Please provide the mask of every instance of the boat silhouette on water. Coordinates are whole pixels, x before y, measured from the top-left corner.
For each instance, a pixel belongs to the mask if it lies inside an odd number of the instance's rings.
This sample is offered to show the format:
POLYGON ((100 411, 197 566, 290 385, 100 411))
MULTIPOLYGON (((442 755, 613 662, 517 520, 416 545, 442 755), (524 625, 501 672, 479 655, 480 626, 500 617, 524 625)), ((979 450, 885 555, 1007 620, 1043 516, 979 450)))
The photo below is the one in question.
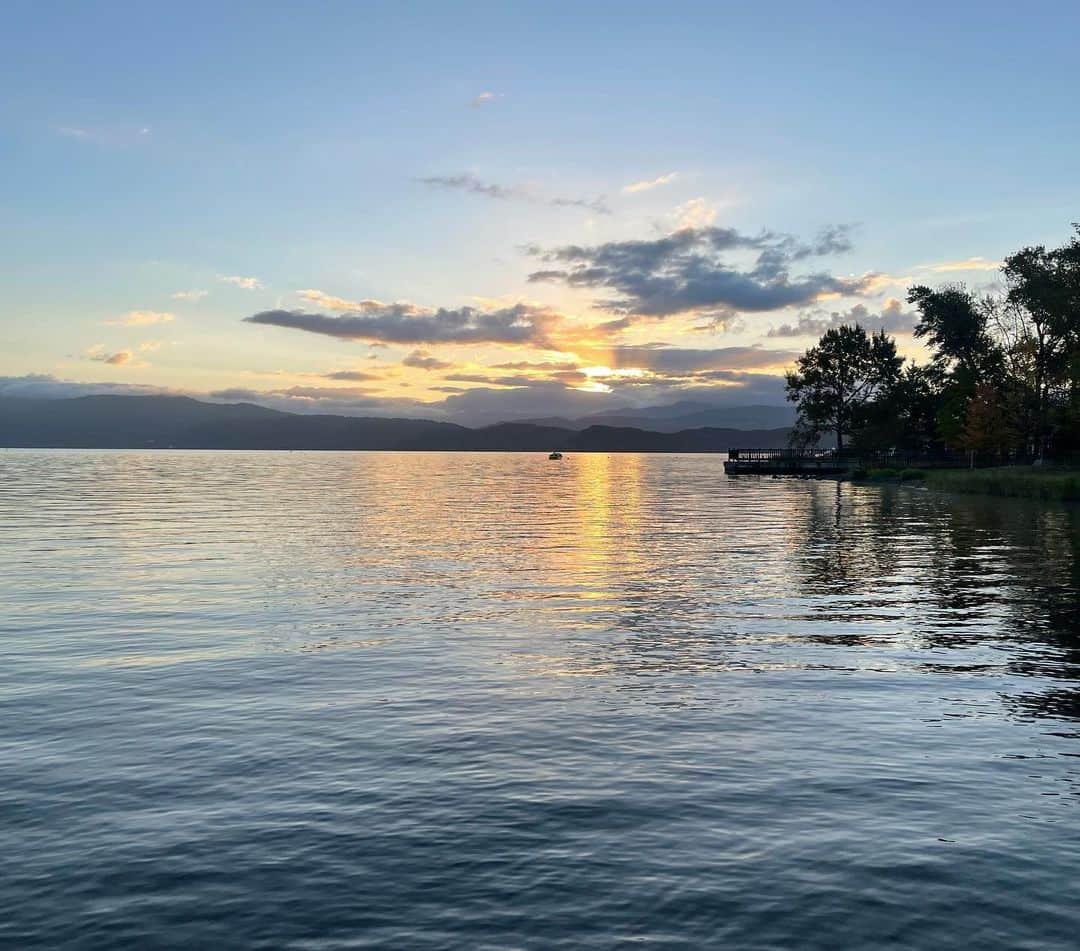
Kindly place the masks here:
POLYGON ((549 460, 560 460, 563 458, 563 454, 558 451, 553 451, 548 455, 549 460))

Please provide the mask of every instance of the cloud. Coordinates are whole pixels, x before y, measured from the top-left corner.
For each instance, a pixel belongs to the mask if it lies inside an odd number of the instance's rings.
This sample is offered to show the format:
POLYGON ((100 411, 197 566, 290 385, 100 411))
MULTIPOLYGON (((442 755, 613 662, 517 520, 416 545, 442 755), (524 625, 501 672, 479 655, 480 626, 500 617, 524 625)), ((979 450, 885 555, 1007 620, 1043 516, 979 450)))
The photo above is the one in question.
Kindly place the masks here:
POLYGON ((759 345, 749 346, 737 346, 709 349, 684 348, 650 345, 628 345, 612 347, 596 354, 598 360, 613 368, 639 368, 666 375, 679 376, 711 371, 753 370, 788 365, 799 355, 796 351, 767 349, 759 345))
POLYGON ((358 302, 343 301, 350 316, 337 316, 293 310, 272 310, 260 312, 243 319, 249 323, 295 329, 343 339, 405 344, 464 343, 495 343, 551 348, 550 333, 563 317, 550 309, 528 304, 519 304, 493 310, 483 310, 471 307, 427 309, 406 302, 388 303, 370 300, 358 302))
POLYGON ((326 373, 322 376, 327 379, 356 382, 371 381, 382 379, 381 375, 364 371, 347 370, 326 373))
POLYGON ((857 304, 848 310, 827 312, 818 308, 801 314, 795 323, 782 324, 769 330, 767 337, 790 337, 819 336, 829 330, 840 326, 857 324, 869 330, 883 330, 893 333, 911 333, 918 320, 918 315, 913 311, 904 311, 901 301, 889 297, 879 313, 873 313, 863 304, 857 304))
POLYGON ((306 414, 330 414, 352 416, 371 416, 383 418, 401 417, 412 418, 444 418, 440 403, 431 404, 413 399, 389 398, 375 395, 360 387, 328 387, 294 386, 283 389, 258 390, 253 388, 235 387, 217 390, 207 394, 191 394, 199 398, 228 403, 249 402, 286 412, 306 414))
POLYGON ((642 180, 630 183, 622 188, 623 193, 637 193, 650 190, 670 183, 677 178, 678 173, 674 171, 650 180, 642 180))
POLYGON ((150 340, 139 343, 138 348, 139 352, 154 352, 160 349, 163 345, 161 341, 150 340))
POLYGON ((403 365, 426 370, 433 370, 449 368, 454 364, 440 360, 425 350, 417 349, 408 354, 402 361, 403 365))
POLYGON ((125 349, 109 353, 105 348, 103 344, 96 344, 86 350, 86 357, 91 360, 114 366, 122 366, 131 363, 134 358, 134 354, 131 350, 125 349))
POLYGON ((485 105, 493 103, 499 98, 499 95, 490 91, 483 91, 473 98, 469 103, 470 108, 479 108, 485 105))
POLYGON ((520 185, 506 186, 482 181, 470 173, 462 173, 448 176, 431 176, 418 179, 421 183, 429 186, 462 191, 499 200, 514 200, 556 207, 577 207, 589 210, 599 214, 612 214, 603 195, 593 199, 585 199, 542 196, 529 187, 520 185))
POLYGON ((359 387, 326 387, 294 385, 274 392, 282 395, 310 399, 322 400, 329 399, 339 400, 370 396, 375 392, 369 388, 359 387))
POLYGON ((975 256, 962 260, 944 262, 932 265, 926 265, 921 268, 932 272, 943 273, 973 271, 983 271, 998 270, 1001 266, 1001 262, 991 261, 981 256, 975 256))
POLYGON ((193 289, 191 290, 174 292, 171 296, 172 299, 197 302, 210 294, 207 290, 199 289, 193 289))
POLYGON ((0 377, 0 398, 52 399, 73 398, 91 395, 175 395, 181 391, 151 385, 109 382, 91 383, 62 379, 50 374, 29 374, 19 377, 0 377))
POLYGON ((695 229, 708 228, 715 224, 718 214, 718 209, 709 203, 702 197, 697 197, 691 199, 675 208, 672 214, 677 229, 695 229))
POLYGON ((299 297, 322 308, 339 312, 363 312, 368 309, 379 308, 387 306, 378 301, 369 299, 355 301, 328 294, 316 289, 305 289, 297 292, 299 297))
POLYGON ((629 317, 662 317, 686 313, 718 314, 722 319, 734 312, 764 312, 791 306, 806 305, 825 295, 853 295, 863 292, 862 279, 837 277, 820 271, 793 277, 790 268, 809 258, 840 253, 851 248, 847 227, 836 226, 825 229, 813 242, 805 242, 787 234, 764 231, 752 236, 724 227, 685 228, 654 240, 615 241, 593 246, 570 245, 548 249, 529 246, 524 249, 551 267, 531 273, 529 281, 562 283, 570 287, 597 288, 615 295, 596 302, 599 307, 629 317), (731 255, 756 255, 750 265, 739 266, 728 259, 731 255))
POLYGON ((232 284, 242 289, 251 290, 259 289, 263 286, 261 281, 254 277, 249 277, 233 275, 231 276, 223 276, 219 279, 223 282, 232 284))
POLYGON ((105 321, 108 326, 145 326, 170 322, 175 319, 172 313, 167 312, 144 310, 131 310, 120 318, 112 321, 105 321))
POLYGON ((108 147, 129 146, 150 140, 152 128, 129 123, 102 125, 67 125, 55 127, 55 133, 62 137, 84 143, 108 147))
POLYGON ((577 370, 581 364, 575 361, 543 361, 539 362, 525 361, 516 361, 491 365, 493 369, 516 370, 531 370, 552 372, 577 370))
POLYGON ((470 382, 507 387, 525 387, 530 386, 538 382, 536 378, 524 375, 490 375, 482 373, 457 373, 445 375, 444 380, 452 382, 470 382))

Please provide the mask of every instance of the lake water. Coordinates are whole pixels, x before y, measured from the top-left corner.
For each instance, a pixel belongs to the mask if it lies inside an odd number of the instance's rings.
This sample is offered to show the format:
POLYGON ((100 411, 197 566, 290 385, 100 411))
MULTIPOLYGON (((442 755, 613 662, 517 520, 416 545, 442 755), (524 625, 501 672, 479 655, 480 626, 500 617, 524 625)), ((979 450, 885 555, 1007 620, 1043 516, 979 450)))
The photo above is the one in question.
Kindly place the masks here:
POLYGON ((15 948, 800 948, 1076 948, 1080 931, 1080 510, 849 484, 724 476, 719 456, 581 455, 550 463, 543 455, 12 451, 0 451, 0 855, 0 945, 15 948))

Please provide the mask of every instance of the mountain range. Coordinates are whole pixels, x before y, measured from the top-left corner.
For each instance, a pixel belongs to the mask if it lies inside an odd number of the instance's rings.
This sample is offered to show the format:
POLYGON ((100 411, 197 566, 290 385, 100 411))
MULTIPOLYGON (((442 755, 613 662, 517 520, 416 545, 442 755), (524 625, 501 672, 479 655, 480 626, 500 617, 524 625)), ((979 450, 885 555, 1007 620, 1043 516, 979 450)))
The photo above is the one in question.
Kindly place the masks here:
MULTIPOLYGON (((249 403, 211 403, 180 396, 95 395, 63 399, 0 398, 0 446, 46 448, 168 448, 223 449, 513 451, 725 451, 729 448, 778 448, 786 445, 790 426, 748 429, 706 425, 682 426, 686 420, 708 419, 712 409, 691 404, 652 408, 631 414, 611 413, 578 420, 539 420, 501 423, 477 428, 433 420, 286 413, 249 403), (631 420, 648 426, 626 425, 631 420)), ((746 407, 743 418, 769 419, 773 407, 746 407)))

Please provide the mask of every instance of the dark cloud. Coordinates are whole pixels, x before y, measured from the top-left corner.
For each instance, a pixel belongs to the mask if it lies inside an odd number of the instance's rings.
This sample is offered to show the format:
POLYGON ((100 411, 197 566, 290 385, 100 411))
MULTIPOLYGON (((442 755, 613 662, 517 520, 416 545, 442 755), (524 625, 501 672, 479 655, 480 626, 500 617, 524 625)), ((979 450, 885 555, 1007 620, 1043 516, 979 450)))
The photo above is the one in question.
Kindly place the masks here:
POLYGON ((403 365, 426 370, 431 370, 444 369, 453 366, 452 362, 444 361, 440 360, 429 352, 425 350, 416 349, 409 354, 402 360, 403 365))
POLYGON ((654 240, 616 241, 594 246, 569 245, 550 249, 528 246, 524 250, 551 266, 530 273, 529 281, 562 283, 568 286, 602 289, 614 295, 598 303, 607 310, 626 315, 657 317, 700 311, 722 321, 739 312, 762 312, 811 303, 825 293, 856 294, 863 290, 864 280, 840 278, 823 271, 792 276, 792 266, 809 258, 843 252, 851 248, 847 227, 835 226, 823 231, 813 242, 804 242, 790 235, 766 231, 751 236, 725 227, 687 228, 654 240), (728 259, 730 255, 741 252, 755 257, 750 264, 739 268, 728 259))
POLYGON ((111 353, 106 351, 99 345, 91 348, 87 353, 87 358, 94 361, 108 364, 114 366, 123 366, 132 362, 134 358, 134 353, 128 349, 124 349, 111 353))
POLYGON ((516 200, 556 207, 578 207, 600 214, 612 214, 603 196, 592 199, 575 199, 560 197, 544 197, 521 185, 506 186, 482 181, 470 173, 461 173, 448 176, 431 176, 418 179, 421 183, 430 186, 463 191, 499 200, 516 200))
POLYGON ((530 386, 537 382, 537 378, 520 375, 490 375, 478 373, 457 373, 455 374, 447 374, 444 379, 451 382, 471 382, 508 387, 515 387, 530 386))
POLYGON ((364 301, 361 313, 338 316, 294 310, 273 310, 260 312, 243 319, 249 323, 295 329, 343 339, 402 344, 469 343, 529 344, 540 347, 551 347, 549 331, 561 318, 551 310, 523 304, 487 311, 471 307, 451 309, 425 310, 410 304, 364 301))
POLYGON ((270 394, 249 388, 239 387, 232 387, 209 392, 206 396, 211 399, 224 402, 256 402, 262 397, 268 396, 270 394))
POLYGON ((323 374, 323 378, 334 380, 350 382, 355 382, 372 381, 382 379, 380 374, 363 371, 347 370, 336 371, 323 374))
POLYGON ((648 378, 644 381, 631 377, 613 377, 602 380, 618 397, 632 399, 635 405, 663 405, 668 403, 690 401, 716 407, 756 404, 780 405, 785 402, 785 380, 781 374, 732 370, 713 370, 648 378))
POLYGON ((911 333, 918 319, 918 314, 913 311, 904 311, 901 302, 896 299, 889 299, 879 313, 871 312, 864 304, 857 304, 848 310, 828 312, 817 308, 800 314, 796 322, 780 325, 767 331, 769 337, 789 337, 820 336, 828 330, 844 325, 857 324, 869 330, 885 330, 892 333, 911 333))
POLYGON ((504 200, 519 197, 515 186, 507 187, 491 183, 484 183, 468 172, 450 176, 431 176, 418 179, 423 184, 445 188, 462 190, 491 198, 504 200))

